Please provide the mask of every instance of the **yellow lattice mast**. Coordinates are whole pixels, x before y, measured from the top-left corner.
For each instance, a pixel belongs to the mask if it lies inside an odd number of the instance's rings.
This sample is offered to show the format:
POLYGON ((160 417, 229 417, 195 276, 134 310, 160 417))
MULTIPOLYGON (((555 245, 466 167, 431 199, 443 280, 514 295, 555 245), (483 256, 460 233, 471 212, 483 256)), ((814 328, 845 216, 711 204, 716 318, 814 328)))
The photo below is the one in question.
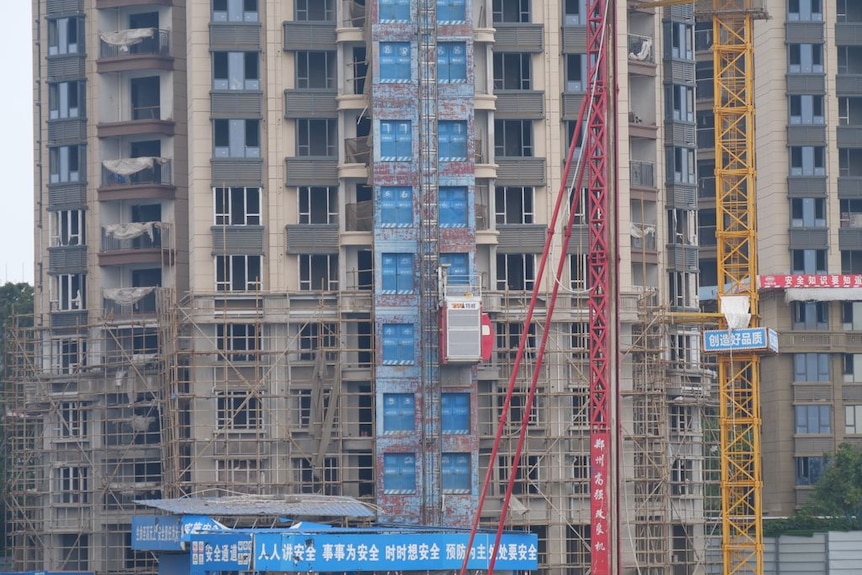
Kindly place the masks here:
MULTIPOLYGON (((753 20, 767 17, 761 0, 695 0, 695 13, 699 18, 712 17, 713 29, 717 264, 719 309, 724 308, 725 299, 746 300, 751 317, 746 327, 757 328, 759 323, 757 283, 757 251, 754 76, 753 20)), ((762 492, 759 351, 738 351, 718 355, 719 415, 721 467, 722 550, 724 575, 763 575, 762 492)), ((691 0, 659 0, 637 4, 642 7, 658 7, 691 3, 691 0)), ((728 329, 727 321, 722 318, 720 328, 728 329)))

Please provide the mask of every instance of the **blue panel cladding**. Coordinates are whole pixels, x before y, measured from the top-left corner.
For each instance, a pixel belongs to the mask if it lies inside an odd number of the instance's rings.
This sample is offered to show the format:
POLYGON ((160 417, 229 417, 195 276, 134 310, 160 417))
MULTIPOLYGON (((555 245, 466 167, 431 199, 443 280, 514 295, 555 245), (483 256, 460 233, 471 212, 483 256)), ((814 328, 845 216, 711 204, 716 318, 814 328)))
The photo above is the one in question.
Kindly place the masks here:
MULTIPOLYGON (((421 323, 418 256, 413 294, 398 289, 397 276, 402 270, 392 260, 384 271, 383 258, 399 254, 420 254, 421 210, 423 202, 419 185, 419 107, 417 23, 398 21, 403 15, 380 21, 378 2, 369 2, 368 13, 371 23, 371 104, 373 155, 370 183, 374 191, 374 307, 376 346, 375 377, 377 442, 376 467, 378 501, 382 521, 420 522, 429 493, 444 491, 442 517, 445 524, 470 524, 479 489, 476 384, 476 370, 468 366, 447 366, 436 369, 438 382, 433 397, 423 397, 422 364, 437 358, 421 358, 421 323), (423 431, 428 432, 427 421, 442 418, 439 392, 462 394, 470 398, 467 404, 469 430, 452 428, 441 433, 440 442, 448 464, 457 474, 457 479, 440 486, 441 469, 423 469, 424 464, 437 465, 424 456, 423 431), (409 80, 403 80, 403 73, 391 75, 381 82, 381 43, 410 42, 411 62, 409 80), (385 399, 411 394, 415 413, 413 431, 402 429, 385 430, 385 399), (405 161, 395 142, 384 142, 381 122, 392 121, 410 122, 412 155, 405 161), (414 325, 414 363, 399 361, 401 349, 396 329, 383 333, 387 326, 414 325), (410 460, 415 466, 415 491, 406 486, 411 475, 399 467, 410 460), (391 361, 384 361, 383 347, 388 350, 391 361), (409 205, 410 217, 402 213, 409 205)), ((474 123, 474 72, 472 11, 468 8, 463 22, 456 17, 438 24, 438 46, 443 45, 443 53, 438 52, 438 75, 442 64, 446 68, 438 84, 438 121, 466 122, 466 156, 439 159, 438 187, 465 187, 466 223, 441 227, 438 246, 441 253, 467 253, 470 273, 475 269, 475 207, 474 146, 476 129, 474 123)), ((410 16, 415 19, 418 1, 440 2, 436 0, 410 0, 410 16)), ((403 65, 396 60, 387 65, 403 65)))

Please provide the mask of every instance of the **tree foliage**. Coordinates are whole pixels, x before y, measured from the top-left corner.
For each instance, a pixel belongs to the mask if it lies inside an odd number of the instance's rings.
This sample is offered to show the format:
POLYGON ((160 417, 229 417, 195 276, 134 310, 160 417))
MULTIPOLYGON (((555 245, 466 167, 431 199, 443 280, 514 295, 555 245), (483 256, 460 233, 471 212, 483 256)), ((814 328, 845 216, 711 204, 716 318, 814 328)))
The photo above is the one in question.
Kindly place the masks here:
POLYGON ((764 536, 778 536, 784 534, 807 534, 823 531, 845 531, 862 529, 862 447, 848 443, 842 443, 834 453, 826 454, 826 464, 824 474, 816 484, 806 504, 793 516, 786 519, 766 522, 764 526, 764 536))
MULTIPOLYGON (((0 368, 6 352, 6 333, 15 321, 17 325, 32 325, 32 316, 34 309, 34 291, 32 286, 24 282, 18 283, 7 282, 0 287, 0 368)), ((1 368, 0 374, 4 373, 1 368)))

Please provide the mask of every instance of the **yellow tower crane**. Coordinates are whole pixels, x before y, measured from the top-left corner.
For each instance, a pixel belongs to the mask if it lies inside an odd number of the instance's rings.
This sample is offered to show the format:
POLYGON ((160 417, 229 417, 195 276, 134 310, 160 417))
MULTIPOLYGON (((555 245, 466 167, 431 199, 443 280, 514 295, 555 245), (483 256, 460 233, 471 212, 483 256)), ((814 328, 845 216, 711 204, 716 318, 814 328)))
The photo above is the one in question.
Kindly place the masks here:
MULTIPOLYGON (((699 19, 712 18, 713 27, 717 268, 719 311, 727 312, 731 306, 726 304, 743 302, 745 308, 736 316, 750 314, 743 327, 756 329, 759 325, 757 282, 757 229, 755 203, 756 197, 753 20, 766 18, 763 0, 695 0, 695 14, 699 19)), ((721 498, 723 571, 725 575, 763 575, 762 495, 760 392, 760 350, 743 350, 718 354, 719 416, 721 467, 721 498)), ((692 3, 692 0, 658 0, 636 3, 636 8, 654 8, 692 3)), ((728 325, 727 319, 722 319, 719 326, 725 330, 740 326, 728 325)))

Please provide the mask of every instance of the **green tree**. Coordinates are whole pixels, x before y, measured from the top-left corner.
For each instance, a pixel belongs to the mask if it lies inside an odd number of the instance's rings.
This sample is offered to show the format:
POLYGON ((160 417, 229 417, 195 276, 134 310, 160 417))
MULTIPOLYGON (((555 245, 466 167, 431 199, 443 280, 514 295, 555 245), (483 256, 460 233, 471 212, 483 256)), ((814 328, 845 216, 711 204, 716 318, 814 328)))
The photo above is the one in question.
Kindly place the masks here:
POLYGON ((817 482, 806 506, 806 511, 811 515, 837 518, 841 517, 857 520, 862 517, 862 447, 843 442, 834 453, 826 454, 826 469, 821 479, 817 482))
MULTIPOLYGON (((32 325, 34 291, 32 286, 24 282, 16 283, 7 282, 0 287, 0 369, 4 358, 6 351, 6 337, 7 329, 12 327, 11 322, 16 319, 22 323, 18 325, 32 325)), ((1 368, 0 375, 5 373, 1 368)))

